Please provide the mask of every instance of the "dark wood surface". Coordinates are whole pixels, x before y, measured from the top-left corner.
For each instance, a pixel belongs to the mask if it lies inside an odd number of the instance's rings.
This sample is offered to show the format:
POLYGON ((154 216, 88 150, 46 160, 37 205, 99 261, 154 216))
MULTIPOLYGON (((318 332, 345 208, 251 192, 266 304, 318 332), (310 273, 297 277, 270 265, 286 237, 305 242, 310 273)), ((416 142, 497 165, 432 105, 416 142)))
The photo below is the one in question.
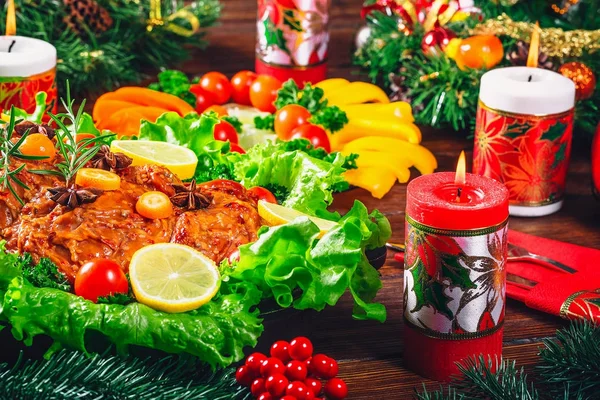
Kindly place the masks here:
MULTIPOLYGON (((378 299, 386 305, 389 319, 384 323, 354 321, 351 317, 352 303, 347 295, 336 307, 320 312, 284 312, 267 319, 265 332, 259 343, 258 349, 265 352, 273 341, 303 335, 312 339, 318 352, 323 352, 340 360, 340 375, 348 382, 351 399, 402 399, 411 397, 415 389, 420 390, 423 382, 430 388, 437 388, 437 383, 426 380, 404 368, 402 358, 404 347, 411 344, 403 342, 402 303, 402 285, 403 266, 394 261, 390 252, 385 266, 381 269, 384 285, 378 299)), ((563 209, 554 215, 534 219, 510 218, 510 228, 544 237, 596 248, 600 248, 600 204, 591 195, 589 149, 585 140, 579 140, 576 144, 568 178, 568 190, 563 209)), ((230 75, 241 69, 253 69, 254 57, 256 0, 222 0, 224 9, 220 27, 212 28, 208 37, 211 43, 207 51, 198 53, 182 67, 190 74, 201 74, 209 70, 218 70, 230 75)), ((517 360, 518 365, 529 368, 537 362, 537 354, 541 339, 552 335, 564 322, 558 318, 532 310, 517 302, 509 299, 507 303, 504 342, 504 357, 517 360)), ((350 63, 355 31, 362 25, 359 16, 361 0, 334 0, 331 13, 331 56, 329 64, 329 76, 362 79, 350 63)), ((377 208, 386 214, 393 226, 393 242, 402 242, 404 238, 405 185, 397 185, 381 200, 377 200, 361 189, 353 189, 336 197, 333 207, 341 211, 347 210, 355 199, 362 201, 371 209, 377 208)), ((464 134, 423 129, 423 144, 432 150, 438 159, 441 171, 453 170, 459 151, 465 149, 470 160, 472 141, 465 138, 464 134)))

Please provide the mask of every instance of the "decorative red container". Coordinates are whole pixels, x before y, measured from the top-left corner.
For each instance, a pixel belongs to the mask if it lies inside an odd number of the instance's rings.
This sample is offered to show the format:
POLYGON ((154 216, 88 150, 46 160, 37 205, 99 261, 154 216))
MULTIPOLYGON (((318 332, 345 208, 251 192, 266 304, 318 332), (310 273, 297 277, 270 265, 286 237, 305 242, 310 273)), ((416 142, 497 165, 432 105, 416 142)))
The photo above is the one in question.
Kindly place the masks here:
POLYGON ((315 83, 325 79, 329 36, 328 32, 329 8, 330 0, 258 0, 256 59, 256 73, 272 75, 283 82, 293 78, 300 87, 306 82, 315 83))
POLYGON ((482 176, 467 173, 465 186, 461 186, 460 202, 456 200, 459 186, 454 183, 455 173, 436 173, 416 178, 407 187, 405 272, 404 277, 404 361, 406 367, 427 378, 445 381, 458 372, 456 363, 482 355, 487 359, 501 359, 506 285, 505 267, 507 251, 508 192, 502 184, 482 176))

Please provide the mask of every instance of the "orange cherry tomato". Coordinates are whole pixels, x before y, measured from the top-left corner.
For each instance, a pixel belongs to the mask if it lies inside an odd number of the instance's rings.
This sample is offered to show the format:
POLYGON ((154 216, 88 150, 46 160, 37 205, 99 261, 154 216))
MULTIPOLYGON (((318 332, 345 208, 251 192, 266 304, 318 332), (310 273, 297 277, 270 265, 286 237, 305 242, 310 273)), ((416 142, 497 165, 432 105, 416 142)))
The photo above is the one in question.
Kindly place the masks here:
POLYGON ((32 156, 47 157, 43 161, 51 161, 55 158, 56 152, 54 144, 46 135, 38 133, 34 133, 27 136, 22 143, 19 148, 20 152, 24 155, 32 156))
POLYGON ((212 112, 210 111, 214 112, 220 117, 228 115, 228 112, 226 108, 220 105, 211 105, 211 106, 207 108, 203 111, 203 113, 212 112))
POLYGON ((250 98, 252 106, 264 112, 275 113, 276 109, 273 103, 277 97, 277 91, 282 87, 282 82, 272 76, 266 75, 259 75, 252 84, 250 88, 250 98))
POLYGON ((235 103, 243 105, 251 105, 250 96, 250 88, 257 76, 254 72, 245 70, 237 73, 233 76, 231 80, 232 92, 232 98, 235 103))
POLYGON ((75 182, 76 184, 82 187, 89 187, 108 191, 112 190, 116 190, 120 188, 120 178, 116 173, 95 168, 82 168, 77 171, 75 182))
POLYGON ((145 218, 154 219, 160 219, 170 217, 173 213, 173 206, 168 196, 162 192, 156 191, 150 191, 141 195, 136 203, 136 211, 145 218))
POLYGON ((286 106, 285 106, 276 112, 274 122, 274 128, 278 137, 283 140, 289 140, 293 130, 302 125, 306 124, 311 116, 311 113, 305 108, 296 104, 291 104, 286 106))
POLYGON ((310 124, 305 124, 300 126, 293 130, 290 139, 304 138, 310 141, 315 148, 321 147, 322 148, 329 153, 331 150, 329 139, 325 130, 321 127, 316 125, 310 124))
POLYGON ((225 104, 229 99, 231 95, 232 89, 231 84, 225 75, 219 72, 214 72, 214 71, 206 74, 201 78, 199 83, 202 88, 207 91, 211 94, 213 99, 216 104, 225 104))
POLYGON ((503 58, 504 53, 502 43, 498 37, 491 35, 477 35, 461 40, 455 59, 458 67, 462 70, 469 68, 474 69, 489 69, 497 65, 503 58))

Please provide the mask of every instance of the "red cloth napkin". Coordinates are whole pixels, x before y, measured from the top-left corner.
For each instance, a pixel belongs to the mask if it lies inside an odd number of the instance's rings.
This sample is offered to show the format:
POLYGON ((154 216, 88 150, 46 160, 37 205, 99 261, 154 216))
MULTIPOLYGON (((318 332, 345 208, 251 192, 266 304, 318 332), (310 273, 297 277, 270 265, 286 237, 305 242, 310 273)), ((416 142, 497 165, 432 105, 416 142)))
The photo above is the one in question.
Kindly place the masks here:
POLYGON ((515 231, 509 230, 508 240, 511 243, 524 248, 533 253, 545 256, 576 269, 576 273, 563 272, 545 267, 534 263, 509 261, 506 268, 508 273, 522 277, 537 283, 532 287, 517 284, 507 280, 507 296, 523 302, 529 307, 566 318, 574 318, 583 317, 595 319, 600 322, 600 293, 595 292, 600 290, 600 275, 597 271, 597 267, 600 263, 600 250, 580 246, 553 240, 538 237, 515 231))

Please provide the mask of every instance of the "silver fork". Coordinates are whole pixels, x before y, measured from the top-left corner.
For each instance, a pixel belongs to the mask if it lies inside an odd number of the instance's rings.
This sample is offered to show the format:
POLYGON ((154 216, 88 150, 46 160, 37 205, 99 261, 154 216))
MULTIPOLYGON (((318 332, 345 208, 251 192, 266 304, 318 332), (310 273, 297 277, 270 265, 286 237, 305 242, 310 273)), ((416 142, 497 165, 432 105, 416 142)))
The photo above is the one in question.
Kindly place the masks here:
POLYGON ((570 273, 574 273, 578 271, 564 264, 550 258, 533 253, 530 252, 526 249, 508 242, 508 251, 509 261, 528 261, 536 263, 540 265, 552 268, 557 268, 561 270, 570 273))

